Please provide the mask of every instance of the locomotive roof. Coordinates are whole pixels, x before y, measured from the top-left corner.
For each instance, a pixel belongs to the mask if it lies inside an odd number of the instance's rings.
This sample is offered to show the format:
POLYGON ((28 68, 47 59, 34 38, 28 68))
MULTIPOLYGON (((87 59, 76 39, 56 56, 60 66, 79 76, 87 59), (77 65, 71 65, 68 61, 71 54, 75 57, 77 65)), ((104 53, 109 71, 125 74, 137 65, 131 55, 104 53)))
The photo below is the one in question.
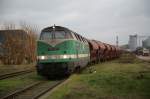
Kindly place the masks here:
POLYGON ((71 30, 65 27, 60 26, 49 26, 51 27, 47 27, 42 30, 43 31, 52 31, 53 29, 53 27, 55 27, 55 30, 60 30, 71 31, 71 30))

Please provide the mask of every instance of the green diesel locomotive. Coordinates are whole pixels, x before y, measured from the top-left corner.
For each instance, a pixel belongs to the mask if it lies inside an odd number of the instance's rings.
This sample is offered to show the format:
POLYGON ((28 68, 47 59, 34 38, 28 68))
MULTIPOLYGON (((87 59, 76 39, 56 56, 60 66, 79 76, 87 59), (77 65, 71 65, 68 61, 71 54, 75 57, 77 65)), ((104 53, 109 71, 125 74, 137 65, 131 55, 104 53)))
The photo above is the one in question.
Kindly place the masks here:
POLYGON ((76 33, 72 31, 67 28, 59 26, 51 26, 53 27, 48 27, 43 29, 41 32, 40 38, 37 42, 37 70, 38 74, 43 75, 41 76, 53 77, 55 76, 64 74, 67 75, 75 71, 75 70, 79 70, 81 68, 85 67, 90 61, 90 54, 89 45, 87 39, 76 33))

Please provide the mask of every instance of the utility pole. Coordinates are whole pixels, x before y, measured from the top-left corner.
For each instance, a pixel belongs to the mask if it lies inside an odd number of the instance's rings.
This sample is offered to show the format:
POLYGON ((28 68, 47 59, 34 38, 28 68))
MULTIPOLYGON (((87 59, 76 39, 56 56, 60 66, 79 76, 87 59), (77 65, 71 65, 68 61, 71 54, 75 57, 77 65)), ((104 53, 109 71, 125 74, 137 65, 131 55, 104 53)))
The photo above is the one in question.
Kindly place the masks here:
POLYGON ((116 45, 118 48, 119 41, 118 40, 118 36, 116 36, 116 45))

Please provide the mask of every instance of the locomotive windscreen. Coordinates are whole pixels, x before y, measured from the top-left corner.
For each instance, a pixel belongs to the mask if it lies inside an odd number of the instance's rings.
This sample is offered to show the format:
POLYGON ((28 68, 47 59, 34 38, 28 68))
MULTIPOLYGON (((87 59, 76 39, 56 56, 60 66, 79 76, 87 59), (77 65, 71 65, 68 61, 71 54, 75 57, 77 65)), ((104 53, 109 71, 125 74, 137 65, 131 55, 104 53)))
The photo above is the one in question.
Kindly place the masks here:
POLYGON ((45 40, 58 39, 67 39, 72 38, 70 33, 63 31, 43 31, 41 34, 40 40, 41 38, 41 40, 45 40))

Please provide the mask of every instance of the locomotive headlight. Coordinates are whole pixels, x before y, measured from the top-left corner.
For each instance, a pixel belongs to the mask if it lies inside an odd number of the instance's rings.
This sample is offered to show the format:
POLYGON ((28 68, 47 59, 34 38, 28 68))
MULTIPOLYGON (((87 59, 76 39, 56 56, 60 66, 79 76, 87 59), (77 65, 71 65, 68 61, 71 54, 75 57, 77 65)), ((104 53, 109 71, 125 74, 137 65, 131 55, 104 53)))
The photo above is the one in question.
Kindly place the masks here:
POLYGON ((45 58, 45 56, 41 56, 41 60, 44 60, 45 58))
POLYGON ((38 56, 39 60, 43 60, 47 59, 47 56, 39 56, 39 58, 38 56))
POLYGON ((63 55, 63 58, 66 59, 67 57, 67 55, 63 55))

